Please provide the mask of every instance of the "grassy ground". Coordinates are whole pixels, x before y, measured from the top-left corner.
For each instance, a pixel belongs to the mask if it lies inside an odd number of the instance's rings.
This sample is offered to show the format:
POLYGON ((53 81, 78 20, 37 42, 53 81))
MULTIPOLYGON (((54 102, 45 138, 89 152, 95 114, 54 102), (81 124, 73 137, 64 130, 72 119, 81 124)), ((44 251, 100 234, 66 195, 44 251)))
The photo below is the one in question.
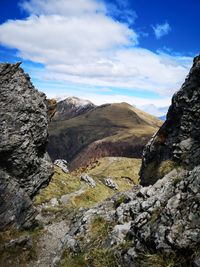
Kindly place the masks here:
POLYGON ((58 200, 64 195, 70 194, 69 203, 66 205, 78 208, 81 207, 89 207, 93 205, 101 202, 107 198, 110 197, 116 193, 116 191, 109 188, 104 184, 104 179, 109 177, 117 184, 120 192, 130 189, 134 184, 138 184, 139 179, 138 174, 141 162, 139 159, 121 158, 102 158, 86 169, 80 169, 75 172, 66 174, 62 172, 62 171, 59 167, 55 167, 55 173, 48 187, 44 189, 36 196, 35 201, 35 205, 39 205, 43 203, 49 202, 53 198, 57 198, 58 200), (89 187, 86 183, 81 181, 80 178, 82 172, 89 174, 96 182, 96 187, 94 188, 89 187), (83 193, 78 194, 72 194, 78 191, 82 188, 83 193))
POLYGON ((90 241, 84 245, 84 237, 79 237, 82 244, 82 253, 75 254, 68 250, 63 254, 63 258, 61 262, 60 267, 84 267, 88 266, 101 267, 115 267, 119 266, 116 258, 112 250, 112 249, 106 247, 106 242, 110 229, 114 226, 109 222, 101 217, 96 217, 91 224, 91 226, 87 237, 90 241))

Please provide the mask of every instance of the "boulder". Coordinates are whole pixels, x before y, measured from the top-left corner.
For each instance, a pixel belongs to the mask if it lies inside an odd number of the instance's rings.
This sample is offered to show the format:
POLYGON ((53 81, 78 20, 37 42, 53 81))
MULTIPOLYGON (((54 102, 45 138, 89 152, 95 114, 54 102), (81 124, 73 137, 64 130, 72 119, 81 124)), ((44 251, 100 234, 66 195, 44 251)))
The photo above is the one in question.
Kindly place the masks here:
POLYGON ((62 159, 58 159, 54 161, 54 165, 55 165, 61 168, 64 173, 68 173, 69 172, 67 164, 67 161, 62 159))
POLYGON ((104 179, 105 185, 114 190, 118 190, 118 186, 117 185, 112 179, 108 178, 106 179, 104 179))
POLYGON ((96 183, 95 183, 94 179, 87 174, 82 174, 81 176, 81 180, 85 181, 89 186, 93 188, 96 187, 96 183))

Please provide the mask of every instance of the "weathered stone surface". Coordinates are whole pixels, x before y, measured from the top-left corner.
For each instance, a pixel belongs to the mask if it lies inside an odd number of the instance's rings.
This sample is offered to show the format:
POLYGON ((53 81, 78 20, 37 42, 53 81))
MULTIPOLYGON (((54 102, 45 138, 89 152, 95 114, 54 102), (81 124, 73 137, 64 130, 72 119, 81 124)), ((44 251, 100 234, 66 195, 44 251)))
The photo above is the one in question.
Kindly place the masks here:
POLYGON ((108 178, 106 179, 104 179, 105 185, 112 189, 117 190, 118 190, 118 186, 117 185, 112 179, 108 178))
POLYGON ((81 176, 81 180, 85 181, 89 186, 93 188, 96 187, 96 183, 95 183, 94 179, 87 174, 82 174, 81 176))
POLYGON ((45 95, 37 91, 33 86, 28 75, 19 67, 21 63, 13 64, 6 64, 0 64, 0 153, 0 230, 11 225, 17 227, 30 226, 35 216, 35 209, 33 208, 31 199, 35 196, 40 188, 47 185, 49 181, 53 171, 51 162, 46 151, 47 138, 48 134, 47 130, 48 126, 47 103, 45 95))
POLYGON ((172 169, 176 166, 181 166, 190 170, 199 164, 200 164, 200 120, 200 56, 197 56, 194 60, 193 66, 182 87, 173 97, 171 105, 168 112, 166 121, 157 133, 146 146, 143 153, 143 161, 141 171, 141 183, 144 185, 152 184, 163 176, 164 172, 168 172, 170 168, 172 169))
POLYGON ((68 173, 69 172, 67 164, 67 161, 62 159, 58 159, 54 161, 54 165, 55 165, 61 168, 64 173, 68 173))

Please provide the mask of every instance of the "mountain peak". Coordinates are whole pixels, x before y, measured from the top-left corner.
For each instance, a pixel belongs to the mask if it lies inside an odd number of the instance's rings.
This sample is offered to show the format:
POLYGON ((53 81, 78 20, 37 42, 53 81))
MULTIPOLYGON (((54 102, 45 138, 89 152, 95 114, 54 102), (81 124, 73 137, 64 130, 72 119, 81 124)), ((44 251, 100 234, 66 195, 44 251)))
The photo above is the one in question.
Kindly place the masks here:
POLYGON ((59 102, 58 101, 57 110, 53 119, 54 120, 59 120, 61 121, 66 120, 82 115, 96 107, 91 101, 72 96, 73 97, 69 97, 59 102))
POLYGON ((73 97, 69 97, 64 100, 63 101, 69 104, 76 106, 89 106, 87 105, 96 106, 90 101, 85 99, 81 99, 77 97, 71 96, 73 97))

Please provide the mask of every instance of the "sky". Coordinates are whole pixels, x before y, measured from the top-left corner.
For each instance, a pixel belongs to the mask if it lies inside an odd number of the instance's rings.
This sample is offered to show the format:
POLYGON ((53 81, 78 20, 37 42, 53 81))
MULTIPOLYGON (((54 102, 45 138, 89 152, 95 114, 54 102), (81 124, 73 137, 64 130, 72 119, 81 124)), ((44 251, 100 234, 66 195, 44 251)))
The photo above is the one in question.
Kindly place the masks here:
POLYGON ((164 114, 170 104, 172 95, 180 88, 191 66, 193 58, 199 53, 200 36, 199 32, 200 24, 199 16, 200 0, 90 0, 0 0, 0 62, 12 62, 22 61, 22 66, 30 76, 36 88, 46 93, 48 97, 64 98, 70 96, 75 96, 90 100, 96 104, 116 102, 126 102, 139 107, 155 115, 160 116, 164 114))

